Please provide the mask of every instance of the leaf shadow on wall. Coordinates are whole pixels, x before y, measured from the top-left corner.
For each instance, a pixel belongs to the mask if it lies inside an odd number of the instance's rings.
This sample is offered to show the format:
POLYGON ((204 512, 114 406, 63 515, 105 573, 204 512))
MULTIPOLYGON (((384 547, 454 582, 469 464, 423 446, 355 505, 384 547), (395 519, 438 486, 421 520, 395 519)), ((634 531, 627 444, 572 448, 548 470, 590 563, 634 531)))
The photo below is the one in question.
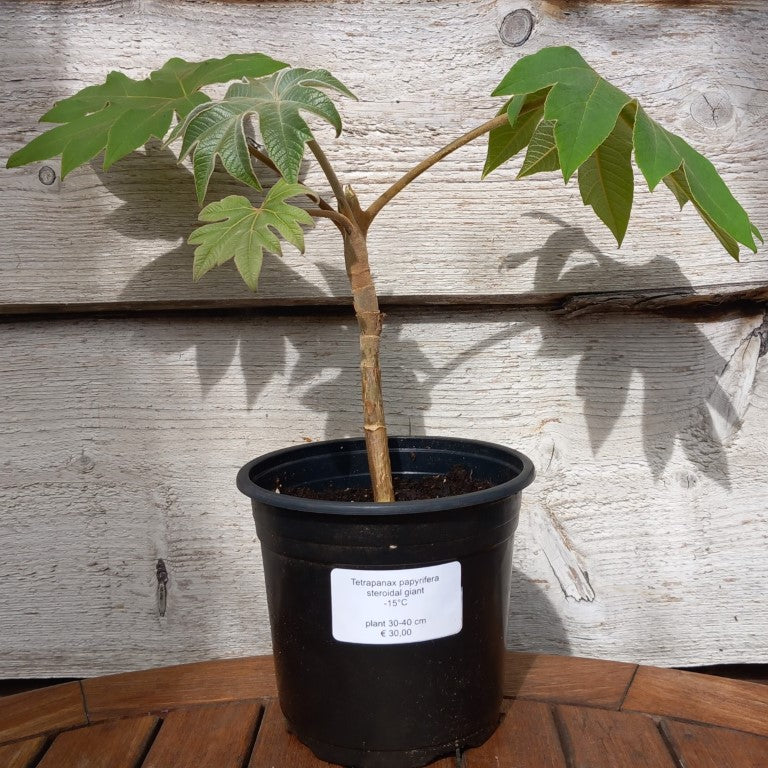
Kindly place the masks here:
MULTIPOLYGON (((189 338, 165 339, 178 345, 165 351, 179 353, 194 345, 198 376, 204 396, 218 384, 238 358, 245 383, 247 408, 254 408, 263 389, 276 376, 290 374, 290 387, 304 406, 327 417, 323 438, 360 434, 359 382, 356 323, 349 299, 349 307, 292 307, 261 310, 238 309, 235 314, 220 309, 198 310, 185 316, 189 323, 203 322, 208 330, 189 338), (212 328, 217 324, 237 329, 228 336, 212 328), (265 348, 270 350, 270 365, 264 365, 265 348), (312 331, 307 330, 307 317, 313 317, 312 331), (290 362, 292 348, 299 360, 290 362)), ((148 287, 152 296, 173 295, 180 282, 191 280, 192 247, 185 240, 197 223, 192 172, 178 163, 172 151, 149 144, 145 155, 137 153, 119 162, 126 164, 122 173, 104 172, 95 162, 91 165, 103 186, 124 203, 107 215, 104 223, 127 238, 182 242, 137 271, 119 295, 124 302, 146 301, 148 287)), ((394 434, 425 434, 422 413, 429 409, 431 389, 468 360, 522 330, 523 325, 509 322, 501 331, 479 341, 443 366, 435 367, 416 342, 401 332, 412 313, 406 313, 401 322, 394 318, 385 324, 385 348, 395 348, 394 362, 385 369, 387 389, 396 394, 388 400, 394 407, 394 434)), ((317 265, 325 286, 314 285, 289 267, 285 260, 265 252, 263 283, 288 284, 304 298, 349 295, 348 280, 344 268, 323 264, 317 265)), ((246 302, 254 297, 230 263, 205 275, 208 297, 220 288, 240 291, 246 302)), ((260 194, 217 172, 211 179, 208 199, 217 199, 237 192, 258 199, 260 194)), ((263 168, 262 179, 266 190, 278 177, 263 168)))
MULTIPOLYGON (((167 286, 169 298, 173 299, 180 285, 187 289, 192 283, 193 246, 187 245, 187 238, 200 223, 196 218, 201 207, 196 200, 193 175, 189 169, 178 162, 173 152, 153 141, 146 146, 144 153, 136 152, 117 162, 112 170, 104 171, 95 160, 90 166, 103 186, 124 203, 104 217, 104 225, 126 237, 137 240, 166 240, 174 246, 135 273, 122 290, 120 298, 127 303, 147 301, 147 296, 162 304, 161 289, 167 286)), ((256 302, 253 294, 244 284, 233 263, 229 263, 205 275, 206 287, 203 300, 219 291, 244 303, 256 302)), ((327 295, 321 288, 310 283, 288 267, 280 257, 265 253, 262 274, 262 283, 299 285, 301 297, 327 295)), ((233 194, 242 195, 256 203, 263 199, 263 194, 246 186, 217 169, 211 177, 205 203, 233 194)), ((334 295, 349 294, 348 282, 343 269, 326 271, 327 290, 334 295)), ((266 191, 279 177, 270 169, 261 167, 257 171, 266 191)), ((309 164, 305 159, 299 177, 299 183, 304 181, 309 164)), ((332 226, 325 221, 317 226, 332 226)))
MULTIPOLYGON (((90 165, 105 188, 124 203, 106 216, 105 224, 126 237, 135 239, 165 240, 176 245, 137 271, 121 291, 120 299, 128 303, 145 300, 148 294, 155 296, 164 292, 172 299, 180 282, 191 283, 193 248, 185 240, 198 225, 197 214, 200 207, 196 202, 192 172, 178 162, 173 152, 152 141, 144 153, 136 152, 115 164, 115 171, 124 164, 123 172, 105 171, 95 162, 90 165)), ((209 334, 208 342, 203 338, 194 343, 199 378, 204 395, 221 381, 235 359, 240 358, 245 381, 247 404, 250 409, 275 372, 258 364, 262 346, 258 340, 237 335, 211 338, 209 334)), ((283 259, 265 252, 262 278, 274 284, 289 284, 304 297, 342 295, 349 290, 345 269, 324 268, 325 290, 311 283, 289 267, 283 259)), ((219 290, 230 296, 240 294, 245 305, 254 298, 230 262, 204 277, 210 284, 204 296, 209 296, 219 290)), ((257 201, 261 194, 246 187, 218 170, 211 178, 207 201, 219 199, 229 194, 240 194, 257 201)), ((249 323, 249 334, 262 334, 264 343, 277 344, 270 322, 249 323)), ((259 174, 267 190, 277 178, 271 170, 262 168, 259 174)), ((215 323, 216 310, 196 313, 215 323)), ((287 357, 283 354, 279 372, 287 365, 287 357)), ((189 347, 182 339, 177 353, 189 347)), ((306 166, 301 166, 300 183, 306 173, 306 166)))
MULTIPOLYGON (((582 398, 591 447, 595 455, 603 448, 627 406, 633 379, 640 377, 643 388, 643 450, 654 477, 659 479, 678 443, 690 461, 707 476, 727 488, 730 474, 723 446, 716 436, 706 404, 727 420, 738 421, 727 394, 720 389, 716 379, 727 363, 693 322, 670 321, 654 345, 629 343, 662 327, 653 315, 625 312, 620 315, 606 313, 602 336, 594 312, 581 317, 566 313, 547 313, 539 355, 556 360, 579 356, 575 391, 582 398), (616 343, 616 331, 620 332, 624 344, 616 343)), ((128 173, 106 173, 94 168, 103 184, 125 203, 107 216, 107 224, 130 238, 166 239, 176 246, 138 271, 122 291, 121 299, 130 301, 167 286, 169 295, 190 274, 192 248, 185 242, 197 219, 191 171, 177 163, 172 151, 150 144, 140 162, 126 158, 128 173)), ((647 274, 653 274, 658 285, 682 294, 694 291, 674 260, 659 255, 649 264, 634 266, 623 264, 602 252, 581 229, 547 213, 531 212, 526 215, 547 219, 556 227, 539 248, 508 254, 500 269, 509 273, 532 259, 536 261, 534 287, 538 294, 577 298, 576 286, 590 296, 584 306, 594 308, 594 294, 611 294, 617 285, 647 285, 647 274)), ((449 364, 437 369, 416 342, 401 336, 402 323, 388 322, 385 349, 399 348, 395 374, 385 366, 386 386, 396 390, 388 405, 399 402, 398 392, 412 403, 406 421, 395 412, 393 434, 423 434, 425 425, 419 415, 429 408, 432 388, 464 360, 511 338, 522 326, 515 322, 460 354, 449 364)), ((301 359, 293 368, 291 384, 304 406, 327 415, 325 437, 359 433, 359 415, 348 408, 329 408, 334 392, 347 390, 350 403, 357 402, 357 379, 357 362, 348 355, 347 345, 327 339, 319 379, 301 359)), ((234 335, 215 344, 197 343, 196 360, 203 393, 212 390, 239 355, 246 386, 247 406, 252 407, 275 372, 257 364, 261 345, 252 335, 264 333, 263 342, 276 344, 270 322, 249 324, 247 337, 234 335)), ((293 271, 283 259, 265 254, 264 281, 289 284, 304 297, 348 296, 348 282, 343 268, 321 264, 320 271, 326 284, 323 290, 293 271)), ((240 276, 230 266, 207 275, 208 291, 242 292, 245 303, 252 295, 241 284, 240 276)), ((287 348, 291 345, 300 355, 307 337, 299 321, 282 341, 281 372, 288 365, 287 348)), ((243 186, 218 171, 211 180, 210 200, 243 190, 243 186)), ((354 319, 339 319, 343 336, 354 335, 354 319)), ((263 174, 266 188, 275 179, 263 174)))
MULTIPOLYGON (((662 328, 652 315, 627 312, 605 316, 603 336, 593 313, 581 317, 550 312, 542 326, 543 340, 538 354, 553 360, 579 356, 575 390, 582 400, 592 450, 596 455, 610 437, 626 407, 633 378, 640 377, 643 387, 643 450, 654 477, 659 479, 678 443, 692 463, 706 475, 726 488, 730 482, 726 454, 712 427, 707 402, 723 418, 738 422, 728 396, 716 382, 726 363, 703 333, 691 322, 670 321, 655 345, 626 343, 662 328), (618 329, 625 343, 618 347, 615 335, 618 329)), ((169 292, 190 274, 192 248, 184 241, 197 222, 191 171, 178 164, 172 152, 151 144, 141 162, 127 159, 129 173, 107 173, 95 169, 101 181, 124 204, 107 216, 108 225, 130 238, 166 239, 177 245, 138 271, 125 287, 120 298, 130 301, 167 286, 169 292), (188 219, 178 211, 190 211, 188 219)), ((576 285, 591 296, 584 306, 594 307, 594 293, 611 293, 617 285, 645 285, 650 271, 659 285, 686 294, 694 291, 674 260, 658 255, 650 265, 628 266, 603 253, 581 229, 547 213, 533 212, 526 215, 549 219, 556 227, 539 248, 509 254, 500 269, 510 273, 529 260, 536 260, 534 289, 540 294, 574 298, 576 285)), ((420 414, 429 408, 432 388, 463 361, 517 334, 522 324, 512 323, 437 369, 416 342, 401 336, 402 324, 390 321, 386 327, 385 349, 398 348, 396 368, 384 366, 389 408, 405 396, 411 405, 394 414, 393 434, 423 434, 424 424, 420 414)), ((335 400, 332 393, 346 390, 345 403, 357 403, 357 362, 347 351, 356 347, 340 343, 326 339, 319 378, 306 360, 293 366, 291 386, 307 408, 327 415, 325 437, 359 433, 359 413, 354 407, 329 407, 335 400)), ((263 343, 278 345, 270 322, 249 323, 244 334, 219 339, 217 343, 196 342, 197 369, 204 394, 219 382, 239 355, 250 409, 276 371, 257 364, 263 343)), ((283 259, 265 254, 264 280, 290 284, 305 297, 348 295, 347 278, 342 267, 319 266, 326 284, 324 290, 297 274, 283 259)), ((204 279, 214 281, 209 290, 242 291, 246 301, 252 296, 241 284, 240 276, 232 268, 216 270, 204 279)), ((288 364, 288 346, 297 350, 301 358, 307 338, 302 322, 295 322, 282 341, 282 356, 277 370, 284 371, 288 364)), ((243 190, 242 185, 217 172, 211 180, 210 200, 243 190)), ((338 319, 337 331, 347 337, 355 334, 353 317, 338 319)), ((265 187, 274 180, 265 175, 265 187)))
POLYGON ((650 263, 629 266, 606 255, 593 243, 583 230, 545 212, 530 212, 528 216, 547 219, 557 226, 540 248, 508 254, 501 266, 502 271, 513 271, 529 260, 536 259, 534 286, 537 292, 562 297, 562 310, 551 313, 551 322, 542 326, 541 356, 555 360, 577 357, 576 393, 583 401, 583 409, 593 454, 598 454, 612 434, 628 404, 633 378, 643 381, 642 441, 645 457, 655 479, 661 477, 678 443, 690 462, 706 476, 727 489, 730 484, 727 457, 712 422, 711 409, 728 421, 739 422, 729 395, 720 386, 718 378, 728 363, 693 322, 671 317, 663 327, 657 314, 631 310, 632 295, 616 296, 616 286, 646 286, 650 272, 662 290, 682 295, 695 293, 674 259, 657 255, 650 263), (573 286, 589 286, 585 300, 581 302, 573 286), (610 302, 597 303, 595 293, 616 299, 612 308, 610 302))

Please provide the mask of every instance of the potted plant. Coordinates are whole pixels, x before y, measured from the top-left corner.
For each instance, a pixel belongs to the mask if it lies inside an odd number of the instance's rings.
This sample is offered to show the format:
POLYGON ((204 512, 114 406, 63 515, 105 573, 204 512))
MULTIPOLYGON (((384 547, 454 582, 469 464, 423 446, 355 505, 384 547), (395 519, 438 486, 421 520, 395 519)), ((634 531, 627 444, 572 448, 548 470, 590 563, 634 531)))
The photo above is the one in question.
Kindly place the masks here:
POLYGON ((342 764, 378 768, 422 765, 455 749, 482 743, 498 724, 511 549, 522 489, 534 479, 529 459, 504 446, 450 438, 387 437, 378 353, 383 322, 368 260, 367 233, 381 210, 420 175, 459 147, 487 135, 486 175, 526 148, 519 177, 560 169, 566 183, 576 173, 581 196, 622 244, 633 201, 633 157, 651 191, 663 181, 682 205, 690 201, 729 254, 738 259, 740 243, 755 251, 760 234, 707 159, 650 118, 636 100, 600 77, 572 47, 545 48, 516 62, 493 92, 505 101, 495 116, 423 159, 365 208, 337 175, 305 119, 306 112, 341 132, 343 122, 328 92, 354 98, 350 91, 326 70, 294 68, 261 54, 234 55, 195 63, 173 58, 142 81, 112 71, 104 81, 57 103, 41 120, 58 124, 10 156, 9 168, 61 155, 62 177, 103 152, 105 169, 153 137, 180 143, 179 159, 191 158, 198 201, 203 204, 216 162, 241 183, 261 193, 260 173, 266 166, 279 177, 256 206, 244 195, 232 195, 206 205, 198 215, 202 225, 192 233, 194 280, 231 259, 249 287, 256 291, 264 251, 281 254, 281 238, 303 251, 305 229, 322 217, 337 227, 359 328, 364 438, 301 445, 254 459, 240 470, 237 486, 251 498, 263 555, 281 705, 292 728, 321 758, 342 764), (330 198, 299 183, 299 169, 307 147, 326 176, 330 198), (215 83, 231 83, 223 98, 211 99, 201 89, 215 83))

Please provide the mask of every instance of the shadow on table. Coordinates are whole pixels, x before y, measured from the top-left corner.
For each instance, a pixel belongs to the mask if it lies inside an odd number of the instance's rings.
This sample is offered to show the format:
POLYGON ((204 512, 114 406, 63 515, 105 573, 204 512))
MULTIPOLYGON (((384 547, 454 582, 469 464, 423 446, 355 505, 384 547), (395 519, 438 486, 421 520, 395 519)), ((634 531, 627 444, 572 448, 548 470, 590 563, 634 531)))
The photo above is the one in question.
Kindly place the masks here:
POLYGON ((513 568, 511 582, 511 592, 508 616, 507 647, 517 652, 512 659, 512 668, 507 669, 505 677, 505 696, 515 696, 524 682, 528 672, 535 661, 535 654, 571 655, 571 647, 565 626, 554 606, 540 586, 519 570, 513 568))

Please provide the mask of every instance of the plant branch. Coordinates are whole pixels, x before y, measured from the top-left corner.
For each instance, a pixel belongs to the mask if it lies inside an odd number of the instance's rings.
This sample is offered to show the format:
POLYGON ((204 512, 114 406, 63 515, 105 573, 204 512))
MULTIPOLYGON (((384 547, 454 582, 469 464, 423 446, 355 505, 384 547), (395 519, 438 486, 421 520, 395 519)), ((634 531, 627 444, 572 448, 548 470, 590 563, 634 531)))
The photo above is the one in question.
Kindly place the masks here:
POLYGON ((314 139, 307 142, 307 146, 313 153, 324 173, 338 202, 339 209, 343 211, 347 206, 346 200, 342 186, 336 174, 327 157, 316 141, 314 139))
POLYGON ((424 172, 457 149, 492 130, 505 124, 508 120, 506 113, 502 113, 456 139, 440 149, 411 169, 393 184, 372 203, 365 212, 366 219, 369 225, 384 206, 409 184, 424 172))
MULTIPOLYGON (((255 158, 281 176, 280 171, 268 155, 262 152, 250 137, 247 142, 249 152, 251 156, 255 158)), ((334 210, 332 206, 325 200, 321 197, 317 196, 317 202, 320 207, 325 210, 334 210)))
POLYGON ((345 215, 332 209, 330 210, 323 208, 311 208, 306 210, 313 218, 325 218, 331 220, 342 232, 344 234, 350 233, 354 225, 345 215))

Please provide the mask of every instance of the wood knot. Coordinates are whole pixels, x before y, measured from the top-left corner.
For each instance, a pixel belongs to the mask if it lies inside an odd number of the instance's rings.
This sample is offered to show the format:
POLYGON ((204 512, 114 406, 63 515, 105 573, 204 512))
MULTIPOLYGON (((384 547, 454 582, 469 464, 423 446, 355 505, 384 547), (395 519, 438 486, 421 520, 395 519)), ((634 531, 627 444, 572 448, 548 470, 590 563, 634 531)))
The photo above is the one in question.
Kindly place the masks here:
POLYGON ((691 103, 690 112, 696 123, 710 130, 715 130, 723 128, 732 122, 734 118, 734 108, 727 93, 717 87, 695 94, 691 103))

